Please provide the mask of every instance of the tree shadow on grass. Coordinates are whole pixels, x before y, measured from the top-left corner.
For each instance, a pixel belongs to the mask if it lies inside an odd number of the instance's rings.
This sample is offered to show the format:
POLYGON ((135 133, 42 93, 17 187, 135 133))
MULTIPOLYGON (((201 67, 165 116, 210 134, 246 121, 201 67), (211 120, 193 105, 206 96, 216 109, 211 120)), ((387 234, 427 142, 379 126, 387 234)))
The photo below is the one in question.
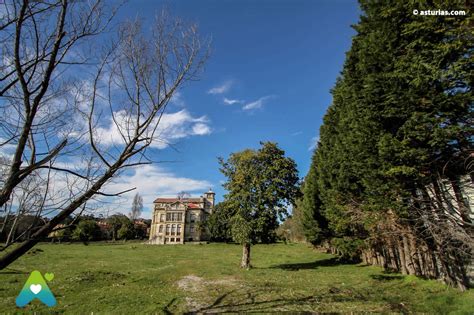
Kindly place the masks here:
POLYGON ((317 269, 318 267, 335 266, 341 265, 354 264, 349 262, 342 261, 334 257, 332 258, 325 259, 319 260, 317 260, 313 262, 303 263, 280 264, 269 267, 271 269, 280 269, 290 271, 295 271, 309 269, 317 269))
POLYGON ((191 311, 185 314, 215 313, 228 312, 275 312, 279 308, 284 308, 292 306, 303 306, 308 303, 317 303, 316 297, 311 296, 307 296, 296 298, 279 298, 256 301, 260 292, 245 292, 242 297, 242 291, 240 297, 230 296, 236 291, 231 291, 218 296, 215 301, 208 305, 191 311))
MULTIPOLYGON (((271 297, 267 295, 265 291, 259 290, 249 290, 245 289, 235 290, 223 293, 207 305, 194 309, 186 313, 187 314, 215 313, 230 312, 245 313, 250 312, 255 313, 282 312, 286 311, 312 313, 324 310, 324 314, 339 314, 337 309, 331 310, 330 307, 336 304, 340 307, 342 302, 343 304, 349 306, 356 302, 364 301, 370 304, 383 302, 373 298, 373 294, 369 291, 353 288, 346 288, 332 287, 320 291, 310 295, 292 296, 282 295, 271 297)), ((388 299, 383 301, 385 305, 382 310, 402 312, 406 311, 399 308, 404 305, 397 299, 392 300, 388 299)))
POLYGON ((370 275, 371 278, 375 280, 382 281, 389 281, 405 279, 403 278, 406 276, 393 274, 385 275, 381 275, 377 274, 379 275, 370 275))
POLYGON ((0 271, 0 275, 5 274, 3 275, 8 274, 29 274, 30 272, 23 271, 10 268, 5 268, 5 270, 0 271))

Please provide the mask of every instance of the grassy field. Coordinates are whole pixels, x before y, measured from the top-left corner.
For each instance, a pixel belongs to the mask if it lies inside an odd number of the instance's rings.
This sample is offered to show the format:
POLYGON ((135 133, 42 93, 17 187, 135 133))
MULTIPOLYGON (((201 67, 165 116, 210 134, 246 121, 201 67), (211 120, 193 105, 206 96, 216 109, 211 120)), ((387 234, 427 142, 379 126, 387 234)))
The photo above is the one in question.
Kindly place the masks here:
POLYGON ((245 312, 305 311, 324 312, 348 312, 353 311, 376 312, 412 312, 472 314, 474 307, 474 290, 461 293, 436 281, 421 280, 411 276, 384 273, 380 268, 360 265, 338 264, 330 255, 319 253, 303 245, 257 245, 252 248, 252 263, 254 268, 249 271, 238 269, 241 251, 241 246, 221 244, 164 246, 153 246, 134 243, 112 245, 108 244, 67 244, 61 245, 41 244, 8 268, 0 272, 0 313, 15 313, 23 311, 42 313, 92 313, 97 314, 112 313, 117 314, 156 313, 209 312, 240 311, 245 312), (36 269, 44 273, 53 271, 55 278, 49 285, 59 303, 54 308, 48 308, 36 300, 22 310, 15 306, 15 299, 31 271, 36 269))

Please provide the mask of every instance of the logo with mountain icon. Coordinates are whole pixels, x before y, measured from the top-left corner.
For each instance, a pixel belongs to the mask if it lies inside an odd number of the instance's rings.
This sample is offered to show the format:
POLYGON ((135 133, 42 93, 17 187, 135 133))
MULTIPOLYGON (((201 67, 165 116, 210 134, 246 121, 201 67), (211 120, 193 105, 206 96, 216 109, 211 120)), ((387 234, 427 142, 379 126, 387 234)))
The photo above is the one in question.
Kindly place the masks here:
POLYGON ((19 307, 23 307, 35 299, 39 300, 48 306, 51 307, 56 305, 56 300, 50 289, 46 282, 46 281, 51 281, 55 278, 53 273, 44 273, 44 279, 42 275, 39 271, 35 270, 30 275, 26 281, 22 289, 16 299, 16 305, 19 307))

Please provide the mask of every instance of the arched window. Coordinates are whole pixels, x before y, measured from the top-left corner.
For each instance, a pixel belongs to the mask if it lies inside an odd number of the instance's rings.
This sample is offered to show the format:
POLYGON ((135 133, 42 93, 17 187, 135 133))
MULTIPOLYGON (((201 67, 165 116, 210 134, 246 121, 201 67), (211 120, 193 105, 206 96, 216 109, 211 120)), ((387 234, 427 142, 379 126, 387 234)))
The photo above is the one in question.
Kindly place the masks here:
POLYGON ((179 223, 177 226, 177 234, 180 235, 181 233, 181 226, 179 223))
POLYGON ((172 228, 171 232, 172 230, 172 235, 175 235, 176 233, 176 225, 174 224, 173 223, 172 228))
POLYGON ((166 235, 169 235, 170 233, 170 225, 166 225, 166 235))
POLYGON ((163 233, 163 225, 159 225, 159 233, 163 233))

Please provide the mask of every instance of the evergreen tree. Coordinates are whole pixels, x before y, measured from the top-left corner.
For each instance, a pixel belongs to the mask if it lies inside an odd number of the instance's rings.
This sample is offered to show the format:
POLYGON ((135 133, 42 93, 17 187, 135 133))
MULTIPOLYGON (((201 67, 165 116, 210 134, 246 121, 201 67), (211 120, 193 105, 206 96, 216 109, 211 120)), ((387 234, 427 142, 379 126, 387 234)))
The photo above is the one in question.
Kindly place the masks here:
MULTIPOLYGON (((333 90, 333 101, 326 114, 320 130, 320 142, 313 156, 312 164, 305 183, 303 209, 308 240, 319 242, 321 227, 328 226, 335 250, 345 257, 361 256, 366 260, 408 273, 434 277, 443 276, 446 282, 466 288, 465 266, 472 250, 472 242, 467 242, 472 236, 469 208, 462 195, 461 181, 470 171, 465 167, 472 151, 473 116, 474 50, 473 15, 459 16, 418 16, 410 13, 419 8, 416 3, 365 0, 360 3, 364 13, 355 28, 357 32, 347 56, 342 73, 333 90), (446 184, 454 191, 455 202, 451 203, 446 195, 446 184)), ((463 1, 449 1, 442 6, 470 12, 472 8, 463 1)))

